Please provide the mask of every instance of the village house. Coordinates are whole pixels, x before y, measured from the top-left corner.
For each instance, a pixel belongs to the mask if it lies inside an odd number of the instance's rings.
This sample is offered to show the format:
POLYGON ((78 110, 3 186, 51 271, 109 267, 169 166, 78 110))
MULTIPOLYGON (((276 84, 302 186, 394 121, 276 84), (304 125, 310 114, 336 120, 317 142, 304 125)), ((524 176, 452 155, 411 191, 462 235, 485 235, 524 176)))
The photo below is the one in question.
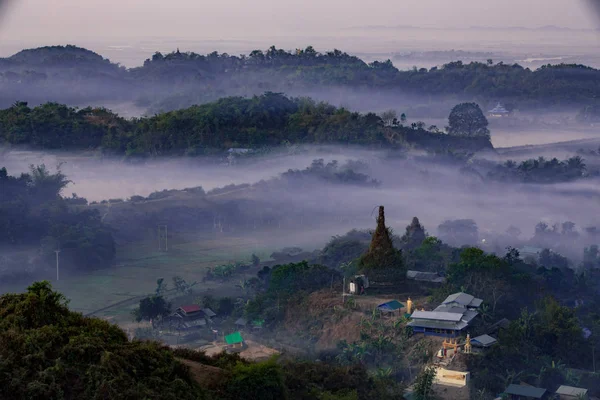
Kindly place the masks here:
POLYGON ((432 311, 428 311, 422 310, 413 312, 410 317, 411 321, 408 325, 412 327, 413 332, 428 335, 447 337, 453 338, 459 336, 478 314, 477 309, 482 305, 482 300, 468 294, 460 292, 449 296, 436 308, 432 311))
POLYGON ((171 315, 170 319, 171 325, 174 325, 176 329, 181 330, 186 330, 197 329, 208 325, 206 320, 207 316, 200 306, 196 305, 186 305, 188 306, 183 306, 176 309, 175 313, 171 315))
POLYGON ((512 400, 544 400, 548 398, 548 393, 546 389, 534 387, 535 386, 523 385, 511 384, 506 388, 505 393, 512 400))
POLYGON ((561 385, 556 392, 560 400, 588 400, 588 390, 586 389, 569 386, 561 385))

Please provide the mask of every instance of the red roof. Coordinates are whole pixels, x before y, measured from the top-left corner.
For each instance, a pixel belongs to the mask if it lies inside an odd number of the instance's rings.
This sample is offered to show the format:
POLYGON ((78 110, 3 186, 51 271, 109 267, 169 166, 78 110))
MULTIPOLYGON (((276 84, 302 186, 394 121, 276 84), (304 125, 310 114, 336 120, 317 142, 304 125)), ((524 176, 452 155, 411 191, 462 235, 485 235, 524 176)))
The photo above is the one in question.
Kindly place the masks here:
POLYGON ((199 305, 186 305, 188 306, 183 306, 179 308, 186 313, 191 313, 201 311, 201 309, 199 305))

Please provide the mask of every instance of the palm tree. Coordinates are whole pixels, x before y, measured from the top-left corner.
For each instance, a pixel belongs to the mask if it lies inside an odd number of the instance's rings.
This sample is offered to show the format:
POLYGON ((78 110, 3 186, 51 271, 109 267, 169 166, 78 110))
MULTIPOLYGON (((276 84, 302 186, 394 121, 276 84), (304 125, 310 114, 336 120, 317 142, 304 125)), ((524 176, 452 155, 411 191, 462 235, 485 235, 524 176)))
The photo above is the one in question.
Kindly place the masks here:
POLYGON ((497 374, 497 376, 501 381, 502 379, 505 388, 507 387, 521 377, 524 373, 524 371, 517 372, 514 370, 506 370, 506 374, 505 375, 497 374))

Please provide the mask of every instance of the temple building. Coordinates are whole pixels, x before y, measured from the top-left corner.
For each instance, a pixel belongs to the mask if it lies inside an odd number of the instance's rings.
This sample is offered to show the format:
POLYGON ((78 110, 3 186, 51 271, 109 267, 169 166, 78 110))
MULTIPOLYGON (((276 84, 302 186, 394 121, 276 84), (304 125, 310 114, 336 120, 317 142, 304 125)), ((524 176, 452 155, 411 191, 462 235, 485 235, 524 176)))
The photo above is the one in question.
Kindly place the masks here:
POLYGON ((504 117, 509 115, 511 113, 505 108, 499 102, 493 109, 488 111, 488 116, 491 117, 504 117))
POLYGON ((450 295, 437 307, 432 311, 428 311, 422 310, 413 312, 410 317, 411 321, 408 325, 412 327, 414 333, 422 333, 426 335, 449 337, 453 338, 459 336, 478 314, 477 309, 482 305, 482 300, 463 292, 450 295))

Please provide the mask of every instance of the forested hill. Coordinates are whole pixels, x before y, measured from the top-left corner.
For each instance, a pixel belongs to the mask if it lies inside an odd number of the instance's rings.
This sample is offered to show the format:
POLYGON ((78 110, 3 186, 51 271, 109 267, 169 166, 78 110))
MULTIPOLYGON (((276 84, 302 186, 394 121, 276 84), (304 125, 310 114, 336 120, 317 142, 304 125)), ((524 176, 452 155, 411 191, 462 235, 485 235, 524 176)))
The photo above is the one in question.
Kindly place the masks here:
POLYGON ((373 113, 363 114, 307 98, 290 98, 278 93, 267 92, 262 95, 249 98, 229 97, 210 103, 139 119, 125 119, 104 108, 92 108, 78 109, 55 103, 47 103, 31 109, 26 102, 18 102, 9 108, 0 111, 0 142, 46 149, 101 149, 109 153, 135 156, 184 155, 205 154, 234 147, 258 148, 268 146, 278 146, 284 143, 301 144, 350 144, 380 147, 407 146, 431 150, 442 149, 464 149, 472 151, 492 148, 489 136, 473 137, 450 135, 425 130, 423 122, 404 126, 397 119, 385 120, 373 113))
POLYGON ((267 90, 297 95, 313 90, 340 88, 351 90, 371 90, 375 93, 385 92, 392 96, 408 95, 421 96, 459 97, 463 100, 475 100, 484 106, 500 100, 520 108, 551 106, 580 108, 596 103, 600 93, 600 71, 581 65, 548 65, 533 71, 520 66, 493 62, 464 64, 458 61, 429 69, 398 70, 390 61, 367 63, 356 57, 338 50, 321 53, 310 47, 292 52, 272 47, 266 51, 256 50, 247 55, 235 56, 215 52, 205 55, 177 51, 167 54, 156 53, 140 67, 129 69, 121 68, 93 52, 73 46, 55 46, 23 51, 11 57, 0 60, 0 101, 8 105, 19 99, 37 103, 49 101, 68 102, 123 99, 134 100, 145 106, 152 106, 157 110, 169 110, 214 100, 223 96, 259 94, 267 90))

